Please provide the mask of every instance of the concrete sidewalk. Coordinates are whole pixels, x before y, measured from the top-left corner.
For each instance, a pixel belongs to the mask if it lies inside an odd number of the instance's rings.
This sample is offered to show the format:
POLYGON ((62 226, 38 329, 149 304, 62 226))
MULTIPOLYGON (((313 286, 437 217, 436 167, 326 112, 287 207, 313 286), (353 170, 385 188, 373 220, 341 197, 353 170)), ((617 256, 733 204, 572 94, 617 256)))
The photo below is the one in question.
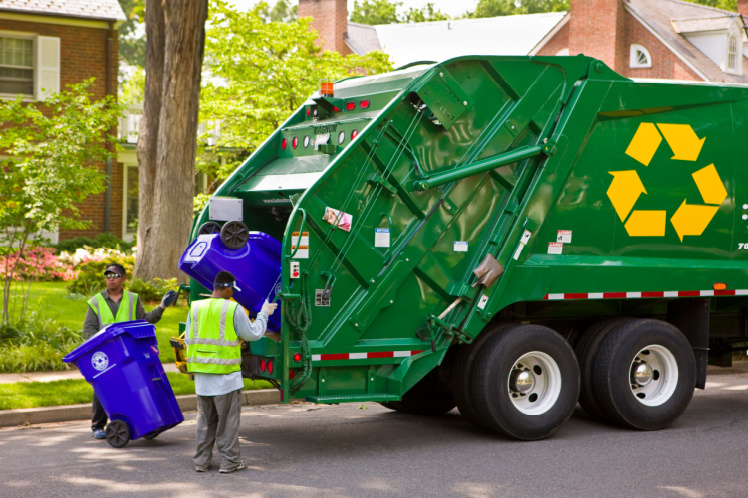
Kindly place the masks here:
MULTIPOLYGON (((16 374, 0 374, 0 384, 14 383, 19 382, 48 382, 60 380, 77 379, 83 379, 82 374, 75 368, 69 371, 51 372, 31 372, 16 374)), ((162 364, 165 372, 170 373, 175 373, 179 371, 174 363, 162 364)))

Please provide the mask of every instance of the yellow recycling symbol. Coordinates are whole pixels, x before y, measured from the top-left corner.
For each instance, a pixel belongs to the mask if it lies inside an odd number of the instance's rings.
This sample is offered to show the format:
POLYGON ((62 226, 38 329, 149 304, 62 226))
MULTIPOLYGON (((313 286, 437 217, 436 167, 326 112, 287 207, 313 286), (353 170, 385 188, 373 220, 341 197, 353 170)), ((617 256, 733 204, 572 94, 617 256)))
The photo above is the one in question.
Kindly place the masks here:
MULTIPOLYGON (((665 236, 666 222, 666 210, 632 210, 641 194, 648 194, 636 170, 608 172, 614 177, 607 192, 616 212, 622 221, 629 236, 665 236)), ((642 164, 648 166, 664 137, 674 154, 672 160, 697 161, 706 137, 699 139, 692 127, 686 124, 641 123, 627 149, 626 154, 642 164)), ((670 220, 682 243, 684 235, 701 236, 728 194, 713 163, 691 174, 705 204, 701 205, 688 204, 685 198, 670 220)))

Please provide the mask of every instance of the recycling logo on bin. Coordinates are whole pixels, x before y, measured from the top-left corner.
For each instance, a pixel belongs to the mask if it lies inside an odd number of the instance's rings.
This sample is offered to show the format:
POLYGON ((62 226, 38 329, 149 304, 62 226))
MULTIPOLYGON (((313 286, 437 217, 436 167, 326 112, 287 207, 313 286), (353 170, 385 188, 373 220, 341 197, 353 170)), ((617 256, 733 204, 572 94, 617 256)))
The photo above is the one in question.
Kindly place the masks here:
POLYGON ((107 368, 109 363, 108 357, 104 352, 98 351, 92 355, 91 359, 91 363, 94 368, 99 371, 103 371, 107 368))

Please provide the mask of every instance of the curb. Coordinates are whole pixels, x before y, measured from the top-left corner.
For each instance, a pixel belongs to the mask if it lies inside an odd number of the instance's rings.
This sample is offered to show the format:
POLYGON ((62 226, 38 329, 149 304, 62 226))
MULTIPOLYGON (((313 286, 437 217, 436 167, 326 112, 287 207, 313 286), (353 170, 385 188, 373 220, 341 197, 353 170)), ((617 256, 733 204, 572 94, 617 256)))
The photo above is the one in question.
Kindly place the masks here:
MULTIPOLYGON (((90 419, 91 415, 91 404, 82 404, 51 407, 32 408, 0 411, 0 427, 6 427, 47 423, 74 421, 90 419)), ((280 403, 280 392, 273 389, 242 392, 242 406, 256 406, 276 404, 280 403)), ((181 412, 197 411, 197 395, 182 395, 176 397, 181 412)))

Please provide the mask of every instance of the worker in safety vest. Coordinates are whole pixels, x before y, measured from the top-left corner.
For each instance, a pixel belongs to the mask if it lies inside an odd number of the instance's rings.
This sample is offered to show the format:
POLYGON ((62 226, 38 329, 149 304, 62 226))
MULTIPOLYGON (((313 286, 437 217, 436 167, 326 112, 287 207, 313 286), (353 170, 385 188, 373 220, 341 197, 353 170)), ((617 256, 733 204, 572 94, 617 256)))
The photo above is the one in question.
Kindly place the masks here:
POLYGON ((268 317, 276 310, 278 304, 265 302, 253 323, 249 321, 248 315, 243 307, 231 299, 235 289, 235 276, 227 271, 219 271, 214 280, 214 290, 209 299, 193 302, 187 319, 185 335, 187 369, 194 375, 198 406, 196 449, 193 459, 196 471, 203 472, 210 470, 214 443, 218 449, 220 457, 219 473, 229 473, 246 468, 246 462, 240 459, 239 434, 242 381, 240 339, 247 341, 259 340, 266 333, 268 317))
MULTIPOLYGON (((164 310, 170 303, 165 295, 160 305, 150 312, 146 312, 138 295, 123 289, 123 285, 126 280, 126 273, 124 267, 116 262, 106 266, 104 273, 107 288, 90 299, 83 327, 84 337, 87 339, 94 335, 107 325, 111 324, 139 319, 144 319, 153 324, 157 323, 161 318, 164 310)), ((94 392, 92 411, 92 429, 94 439, 105 439, 105 428, 108 418, 98 398, 94 392)))

